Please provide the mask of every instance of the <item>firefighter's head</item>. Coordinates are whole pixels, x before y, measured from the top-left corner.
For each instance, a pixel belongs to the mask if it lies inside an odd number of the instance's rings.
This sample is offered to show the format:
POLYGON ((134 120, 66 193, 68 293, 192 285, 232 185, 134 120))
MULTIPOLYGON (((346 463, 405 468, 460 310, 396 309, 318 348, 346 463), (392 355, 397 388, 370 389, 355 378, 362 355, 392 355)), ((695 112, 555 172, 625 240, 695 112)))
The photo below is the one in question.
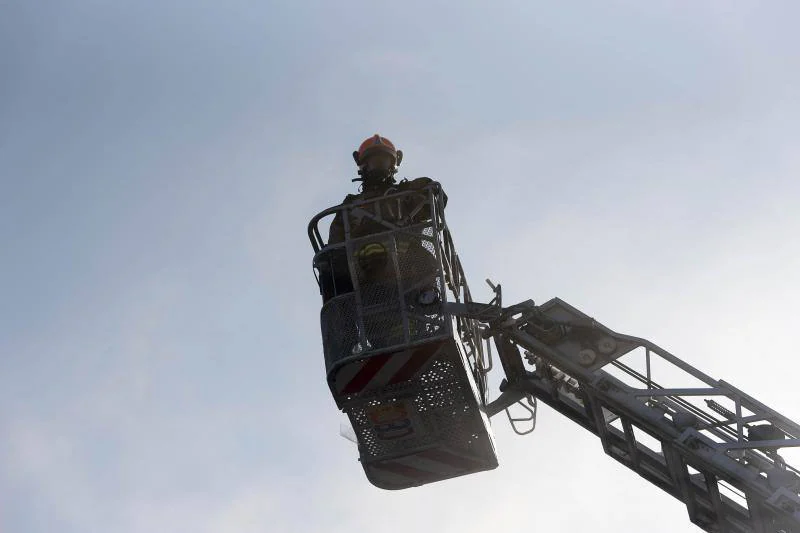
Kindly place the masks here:
POLYGON ((393 184, 397 166, 401 163, 403 155, 402 151, 396 149, 392 142, 386 138, 376 134, 362 142, 357 151, 353 151, 353 157, 358 167, 358 173, 365 189, 370 189, 393 184))

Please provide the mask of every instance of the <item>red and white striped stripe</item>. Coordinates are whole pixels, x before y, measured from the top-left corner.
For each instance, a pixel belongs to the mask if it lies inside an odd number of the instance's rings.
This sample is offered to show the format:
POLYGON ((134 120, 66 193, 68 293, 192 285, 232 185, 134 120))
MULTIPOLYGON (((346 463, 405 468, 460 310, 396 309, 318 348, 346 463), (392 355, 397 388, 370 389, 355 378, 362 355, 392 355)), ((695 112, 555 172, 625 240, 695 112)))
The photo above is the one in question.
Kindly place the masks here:
POLYGON ((429 345, 425 345, 415 349, 376 355, 350 363, 339 369, 334 379, 334 388, 338 394, 356 394, 367 390, 380 388, 401 383, 409 380, 421 372, 442 346, 441 341, 429 345))
POLYGON ((398 487, 405 487, 427 483, 465 474, 489 469, 495 466, 477 458, 464 455, 442 447, 436 447, 395 459, 371 462, 366 465, 372 478, 382 484, 398 487))

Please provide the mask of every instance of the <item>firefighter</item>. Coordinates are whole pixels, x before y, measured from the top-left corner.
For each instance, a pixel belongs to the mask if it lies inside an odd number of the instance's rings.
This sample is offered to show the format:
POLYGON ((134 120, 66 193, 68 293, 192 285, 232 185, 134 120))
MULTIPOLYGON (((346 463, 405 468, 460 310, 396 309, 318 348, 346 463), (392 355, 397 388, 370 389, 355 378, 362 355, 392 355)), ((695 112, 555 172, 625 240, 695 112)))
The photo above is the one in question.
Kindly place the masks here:
MULTIPOLYGON (((418 279, 434 275, 439 267, 432 248, 425 250, 421 237, 395 232, 392 238, 379 237, 374 240, 361 238, 388 231, 388 227, 368 216, 355 216, 351 213, 349 217, 349 240, 360 239, 352 251, 355 268, 360 280, 362 305, 367 305, 373 296, 378 299, 396 289, 399 276, 406 289, 418 279), (391 261, 390 251, 387 246, 396 245, 401 272, 397 275, 391 261)), ((359 194, 347 194, 342 205, 374 199, 397 192, 420 189, 431 183, 431 179, 426 177, 398 182, 395 178, 398 166, 402 161, 403 153, 388 139, 377 134, 366 139, 352 155, 358 168, 358 177, 352 181, 361 181, 359 194)), ((328 264, 320 266, 323 300, 354 291, 349 269, 346 249, 331 249, 327 257, 328 264)), ((394 223, 414 210, 414 199, 410 197, 379 202, 382 220, 394 223)), ((328 245, 335 245, 345 241, 344 215, 341 210, 336 215, 330 227, 328 245)), ((431 209, 427 205, 416 213, 413 220, 404 220, 406 227, 431 219, 431 209)), ((363 210, 374 215, 376 208, 374 202, 362 205, 363 210)), ((446 204, 446 195, 442 192, 443 198, 446 204)))
MULTIPOLYGON (((423 188, 432 182, 431 178, 423 177, 412 180, 402 180, 399 184, 395 179, 397 169, 403 158, 403 152, 397 149, 389 139, 376 134, 363 141, 357 150, 353 152, 353 157, 358 168, 359 177, 352 180, 361 182, 360 192, 356 194, 348 194, 341 204, 344 205, 380 197, 390 193, 423 188)), ((376 271, 387 261, 386 249, 376 242, 366 245, 356 252, 357 259, 365 269, 376 271)), ((387 227, 368 217, 351 217, 349 221, 351 240, 387 230, 387 227)), ((346 269, 346 256, 340 256, 333 269, 336 280, 336 287, 331 289, 336 295, 353 291, 352 284, 346 269)), ((328 245, 344 242, 345 238, 343 214, 339 212, 335 216, 329 229, 328 245)), ((393 204, 388 201, 385 205, 384 219, 392 220, 392 215, 400 215, 392 212, 393 204)), ((423 209, 416 215, 415 220, 424 220, 430 217, 429 209, 423 209)), ((448 197, 442 192, 445 206, 448 197)), ((402 247, 409 243, 397 243, 402 247)), ((365 205, 365 210, 369 211, 370 207, 365 205)), ((399 250, 400 254, 406 250, 399 250)))

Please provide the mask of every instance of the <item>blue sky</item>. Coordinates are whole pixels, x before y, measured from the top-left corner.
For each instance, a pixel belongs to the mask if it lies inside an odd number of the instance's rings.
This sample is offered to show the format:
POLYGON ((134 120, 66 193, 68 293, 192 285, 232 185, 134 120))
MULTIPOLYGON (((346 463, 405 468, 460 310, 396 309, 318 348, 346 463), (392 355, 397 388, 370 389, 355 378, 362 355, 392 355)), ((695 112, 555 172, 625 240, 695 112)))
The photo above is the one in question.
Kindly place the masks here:
POLYGON ((506 302, 559 296, 616 330, 649 338, 714 376, 725 379, 797 421, 795 303, 800 296, 799 182, 800 42, 794 27, 800 11, 794 2, 495 2, 326 3, 165 1, 158 4, 77 0, 69 3, 7 2, 0 7, 0 240, 0 531, 19 532, 378 532, 478 532, 487 528, 612 531, 682 531, 691 529, 684 508, 604 455, 598 441, 545 407, 532 437, 515 438, 500 418, 494 423, 501 466, 495 471, 400 493, 378 491, 365 481, 353 446, 338 435, 339 417, 325 384, 318 320, 319 303, 305 230, 309 218, 354 190, 351 152, 364 137, 380 131, 407 153, 400 175, 435 177, 450 196, 448 218, 476 297, 489 299, 483 278, 503 282, 506 302))

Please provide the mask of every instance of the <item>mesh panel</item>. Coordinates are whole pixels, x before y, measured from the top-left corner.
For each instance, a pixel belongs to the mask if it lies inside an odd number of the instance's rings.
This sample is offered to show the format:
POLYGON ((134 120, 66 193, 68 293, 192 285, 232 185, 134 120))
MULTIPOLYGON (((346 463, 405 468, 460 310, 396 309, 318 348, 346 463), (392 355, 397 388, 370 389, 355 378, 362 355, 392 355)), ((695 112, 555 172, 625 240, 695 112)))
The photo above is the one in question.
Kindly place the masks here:
POLYGON ((359 281, 363 307, 367 308, 382 307, 384 308, 390 306, 399 310, 400 306, 399 295, 396 283, 385 282, 359 281))
POLYGON ((463 388, 459 384, 447 383, 438 387, 429 387, 422 390, 414 399, 414 405, 419 412, 423 412, 440 409, 448 409, 455 408, 455 411, 462 410, 469 410, 469 404, 463 388))
POLYGON ((434 291, 441 298, 444 294, 441 266, 435 255, 436 246, 433 240, 434 228, 429 225, 419 225, 396 232, 399 270, 402 274, 401 280, 404 297, 405 309, 410 310, 409 323, 409 336, 411 341, 421 340, 442 334, 445 324, 445 317, 440 314, 432 314, 420 306, 420 297, 427 291, 434 291))
POLYGON ((367 461, 391 455, 400 454, 432 444, 444 444, 451 448, 476 453, 487 449, 488 442, 475 399, 461 363, 450 355, 440 355, 426 371, 404 386, 385 391, 381 396, 344 409, 349 416, 361 446, 362 458, 367 461), (414 436, 396 440, 381 439, 371 424, 366 414, 369 407, 401 401, 412 410, 411 416, 417 429, 414 436))
POLYGON ((357 276, 358 288, 361 301, 360 315, 363 321, 364 331, 368 344, 367 351, 382 349, 405 343, 402 303, 399 292, 397 272, 395 266, 394 238, 390 235, 379 238, 369 237, 353 241, 351 259, 357 276))
POLYGON ((419 380, 422 385, 433 385, 455 381, 459 379, 463 371, 463 367, 460 362, 456 362, 451 358, 437 358, 424 373, 419 376, 419 380))
POLYGON ((340 359, 350 355, 358 340, 357 320, 355 294, 351 294, 329 301, 321 310, 321 325, 323 344, 327 368, 330 369, 331 365, 340 359))
MULTIPOLYGON (((450 323, 446 315, 432 312, 422 304, 426 298, 440 301, 446 299, 445 286, 441 265, 435 254, 438 236, 429 222, 377 235, 372 235, 349 240, 346 245, 347 251, 342 250, 342 259, 350 265, 347 277, 337 285, 345 285, 350 272, 355 273, 354 294, 336 298, 337 302, 323 308, 322 319, 323 338, 328 365, 356 353, 366 353, 400 347, 411 342, 449 335, 450 323)), ((337 273, 345 268, 336 268, 337 273)))
POLYGON ((369 342, 370 350, 375 350, 387 348, 392 346, 404 344, 404 330, 401 310, 397 308, 381 311, 364 312, 364 322, 365 334, 369 342))
MULTIPOLYGON (((424 427, 419 428, 418 436, 397 440, 386 440, 379 438, 377 433, 371 425, 366 414, 368 408, 382 403, 387 400, 378 401, 374 400, 363 406, 345 410, 350 417, 351 423, 357 435, 362 456, 371 459, 388 455, 411 451, 411 450, 439 442, 436 433, 424 427)), ((396 397, 388 401, 397 401, 396 397)))
POLYGON ((431 278, 441 273, 441 268, 435 254, 435 246, 432 226, 417 226, 396 231, 395 236, 397 244, 399 266, 404 280, 417 281, 426 278, 431 278))

